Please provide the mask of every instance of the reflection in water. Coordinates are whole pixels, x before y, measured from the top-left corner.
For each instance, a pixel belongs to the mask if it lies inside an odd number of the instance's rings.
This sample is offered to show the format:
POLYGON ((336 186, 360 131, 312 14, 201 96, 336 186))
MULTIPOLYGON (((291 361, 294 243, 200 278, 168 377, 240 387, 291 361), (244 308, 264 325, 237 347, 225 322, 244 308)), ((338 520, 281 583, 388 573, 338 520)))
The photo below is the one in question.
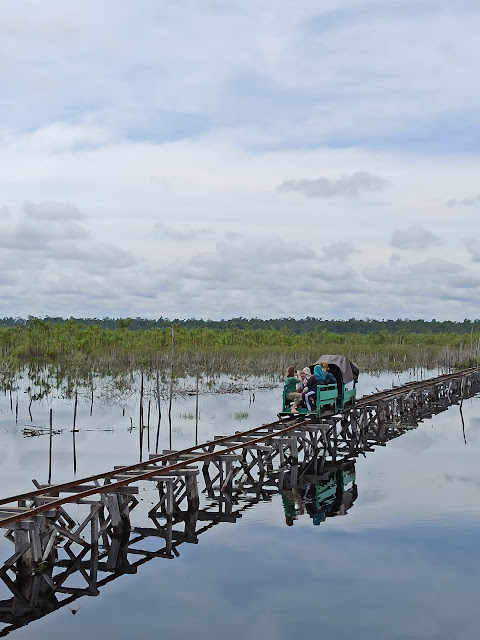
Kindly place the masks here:
POLYGON ((29 401, 26 410, 32 423, 39 410, 43 415, 43 406, 59 400, 85 404, 91 417, 96 409, 110 407, 121 407, 124 416, 126 410, 131 412, 132 421, 137 425, 137 417, 133 414, 137 409, 142 412, 149 402, 152 418, 155 410, 160 423, 162 411, 162 405, 167 408, 169 423, 173 421, 172 409, 174 400, 219 392, 226 393, 241 393, 251 384, 257 388, 270 389, 276 387, 280 380, 273 376, 258 377, 254 381, 239 377, 232 379, 226 376, 198 371, 192 377, 177 377, 174 371, 164 371, 146 372, 131 370, 114 374, 105 373, 99 374, 92 371, 66 372, 52 365, 5 372, 0 371, 0 391, 8 397, 10 411, 17 419, 21 409, 22 399, 29 401))
POLYGON ((465 431, 465 423, 462 408, 463 402, 463 398, 459 405, 460 417, 461 417, 462 429, 463 437, 465 445, 467 444, 467 441, 465 431))
MULTIPOLYGON (((197 544, 200 536, 220 524, 237 522, 245 511, 280 494, 286 525, 308 522, 317 528, 329 518, 347 514, 358 497, 354 462, 349 460, 333 464, 323 464, 321 459, 312 457, 299 464, 289 462, 280 470, 260 469, 253 478, 251 466, 245 470, 245 476, 233 484, 224 476, 216 479, 204 470, 204 494, 199 497, 183 485, 184 500, 180 492, 169 505, 168 487, 158 485, 158 500, 148 514, 141 512, 142 505, 133 494, 124 497, 135 516, 139 515, 137 524, 124 517, 114 522, 100 503, 87 505, 85 519, 55 525, 41 542, 42 553, 30 567, 14 558, 21 550, 22 535, 17 536, 15 552, 0 570, 0 577, 12 596, 0 602, 0 635, 4 635, 64 606, 75 614, 79 609, 78 598, 99 595, 101 588, 122 575, 136 573, 139 567, 155 558, 172 559, 180 556, 181 544, 197 544)), ((400 435, 407 427, 398 425, 391 431, 379 430, 376 438, 384 444, 387 439, 400 435)), ((161 413, 159 409, 156 442, 158 448, 161 413)), ((74 466, 76 461, 74 412, 73 446, 74 466)), ((302 531, 297 526, 294 531, 296 536, 302 531)), ((137 451, 137 439, 133 448, 137 451)))
MULTIPOLYGON (((11 593, 11 597, 0 602, 0 621, 5 626, 0 632, 1 637, 66 605, 75 614, 79 607, 74 601, 83 596, 98 596, 103 586, 125 574, 135 574, 140 566, 156 558, 172 559, 180 555, 179 547, 183 544, 197 544, 200 536, 221 523, 236 523, 244 511, 265 500, 270 501, 275 494, 281 494, 287 524, 292 524, 300 515, 309 516, 317 526, 328 517, 345 515, 357 497, 354 462, 350 461, 325 468, 323 473, 314 475, 314 459, 306 459, 300 464, 284 467, 281 473, 264 473, 249 466, 248 475, 254 482, 223 483, 222 489, 214 485, 208 467, 216 463, 210 461, 204 465, 204 500, 200 499, 195 475, 186 475, 181 482, 182 495, 174 483, 158 483, 158 502, 150 509, 146 525, 133 526, 129 513, 140 504, 135 495, 137 487, 128 487, 129 493, 118 497, 120 508, 118 519, 114 519, 114 512, 105 511, 102 501, 91 504, 89 513, 81 524, 77 525, 65 512, 40 531, 42 555, 32 562, 32 556, 21 555, 21 545, 28 544, 28 534, 17 530, 8 534, 15 543, 16 553, 8 559, 0 570, 0 577, 11 593), (131 507, 122 511, 122 503, 131 507)), ((106 493, 105 500, 110 501, 112 496, 106 493)))
POLYGON ((346 514, 359 494, 355 482, 355 464, 353 460, 328 471, 320 476, 311 476, 307 473, 302 474, 303 481, 289 489, 280 490, 287 526, 292 526, 299 516, 307 515, 312 519, 312 524, 318 526, 328 518, 346 514))

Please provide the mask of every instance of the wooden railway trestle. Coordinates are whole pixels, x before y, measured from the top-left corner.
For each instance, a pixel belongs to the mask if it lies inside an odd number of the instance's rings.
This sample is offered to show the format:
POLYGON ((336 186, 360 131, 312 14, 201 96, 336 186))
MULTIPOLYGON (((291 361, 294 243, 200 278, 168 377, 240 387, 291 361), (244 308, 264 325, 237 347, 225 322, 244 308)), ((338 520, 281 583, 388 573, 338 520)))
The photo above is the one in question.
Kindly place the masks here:
POLYGON ((11 593, 11 598, 0 602, 0 621, 5 625, 0 637, 19 627, 85 595, 98 595, 100 588, 120 575, 136 571, 140 565, 156 557, 173 558, 178 554, 177 547, 183 543, 197 543, 199 535, 221 522, 235 522, 245 509, 303 481, 308 473, 310 478, 324 478, 356 457, 397 437, 423 420, 480 391, 480 368, 474 368, 407 385, 361 398, 354 407, 344 413, 327 416, 319 420, 291 417, 227 436, 219 436, 208 442, 180 451, 166 450, 144 462, 116 467, 105 473, 57 485, 42 485, 35 481, 35 490, 0 500, 0 527, 14 544, 14 552, 0 568, 0 578, 11 593), (144 483, 154 483, 158 489, 158 499, 144 516, 152 526, 133 526, 130 513, 139 507, 139 488, 144 483), (141 548, 146 538, 156 538, 162 542, 156 551, 141 548), (72 584, 73 577, 84 585, 72 584), (200 463, 202 483, 199 487, 200 463))

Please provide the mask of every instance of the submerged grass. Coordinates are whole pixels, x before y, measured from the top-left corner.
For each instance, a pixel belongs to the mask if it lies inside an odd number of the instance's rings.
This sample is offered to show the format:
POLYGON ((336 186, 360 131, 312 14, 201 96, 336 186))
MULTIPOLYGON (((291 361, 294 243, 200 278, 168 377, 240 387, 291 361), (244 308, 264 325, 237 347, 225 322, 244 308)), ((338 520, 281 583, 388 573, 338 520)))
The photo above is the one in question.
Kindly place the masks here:
POLYGON ((248 420, 250 415, 249 412, 245 411, 238 411, 233 414, 233 419, 240 422, 241 421, 248 420))

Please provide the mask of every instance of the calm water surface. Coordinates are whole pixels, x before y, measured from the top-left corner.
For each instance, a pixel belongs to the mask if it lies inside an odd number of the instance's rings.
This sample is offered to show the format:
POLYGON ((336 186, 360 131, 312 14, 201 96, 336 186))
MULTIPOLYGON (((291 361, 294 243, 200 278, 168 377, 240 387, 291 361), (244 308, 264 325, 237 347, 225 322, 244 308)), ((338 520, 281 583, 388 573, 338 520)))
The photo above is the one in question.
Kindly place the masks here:
MULTIPOLYGON (((83 597, 75 603, 76 616, 66 607, 11 633, 10 638, 78 639, 90 635, 130 639, 157 636, 168 638, 243 638, 284 639, 300 635, 336 638, 441 639, 478 638, 480 491, 480 398, 472 398, 463 403, 466 445, 459 406, 454 406, 355 462, 355 480, 358 496, 344 516, 329 517, 317 527, 306 512, 287 528, 282 498, 278 493, 246 510, 235 523, 222 523, 201 534, 198 544, 180 544, 178 557, 171 560, 155 559, 140 567, 135 575, 124 575, 102 588, 99 597, 83 597)), ((47 482, 49 435, 24 437, 24 427, 48 427, 49 411, 53 407, 53 427, 60 432, 53 437, 52 482, 59 482, 73 478, 73 401, 52 395, 32 405, 31 421, 22 379, 10 402, 10 394, 0 397, 0 474, 2 497, 31 488, 31 478, 47 482), (17 395, 19 399, 18 421, 14 418, 17 395)), ((87 391, 79 402, 75 436, 77 477, 136 462, 140 456, 138 409, 134 397, 108 400, 97 391, 92 414, 87 391)), ((281 388, 259 389, 263 381, 249 381, 244 385, 252 388, 238 394, 201 394, 198 441, 273 421, 281 404, 281 388)), ((195 443, 195 398, 176 399, 172 411, 172 446, 179 449, 195 443)), ((360 395, 417 377, 417 371, 400 375, 361 376, 360 395)), ((165 404, 160 431, 160 449, 170 446, 165 404)), ((0 561, 11 555, 13 544, 0 537, 0 561)), ((154 451, 157 414, 151 409, 150 450, 154 451)), ((0 599, 11 595, 1 586, 0 599)), ((141 455, 148 456, 146 436, 141 455)), ((145 490, 145 503, 152 498, 145 490)))

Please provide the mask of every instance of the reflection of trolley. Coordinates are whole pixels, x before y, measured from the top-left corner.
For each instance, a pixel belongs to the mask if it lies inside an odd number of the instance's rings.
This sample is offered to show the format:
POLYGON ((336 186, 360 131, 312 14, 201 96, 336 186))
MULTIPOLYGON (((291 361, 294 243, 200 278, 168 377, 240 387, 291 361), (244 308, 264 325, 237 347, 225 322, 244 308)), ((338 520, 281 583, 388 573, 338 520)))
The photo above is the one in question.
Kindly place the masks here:
MULTIPOLYGON (((355 404, 356 390, 356 384, 358 380, 359 371, 358 367, 345 356, 337 355, 324 355, 319 358, 315 364, 310 367, 312 372, 315 365, 325 361, 328 365, 328 370, 336 378, 336 384, 330 384, 317 387, 317 395, 315 409, 309 412, 304 406, 298 406, 297 411, 303 415, 314 415, 318 417, 322 415, 331 414, 351 407, 355 404)), ((282 410, 278 415, 280 416, 291 415, 291 403, 286 400, 286 388, 283 389, 283 401, 282 410)))
POLYGON ((307 512, 312 519, 314 525, 318 525, 328 517, 334 517, 338 515, 345 515, 358 496, 357 487, 355 483, 355 463, 352 461, 341 468, 333 470, 328 474, 328 478, 320 481, 313 482, 308 482, 304 485, 299 486, 297 489, 307 512))

